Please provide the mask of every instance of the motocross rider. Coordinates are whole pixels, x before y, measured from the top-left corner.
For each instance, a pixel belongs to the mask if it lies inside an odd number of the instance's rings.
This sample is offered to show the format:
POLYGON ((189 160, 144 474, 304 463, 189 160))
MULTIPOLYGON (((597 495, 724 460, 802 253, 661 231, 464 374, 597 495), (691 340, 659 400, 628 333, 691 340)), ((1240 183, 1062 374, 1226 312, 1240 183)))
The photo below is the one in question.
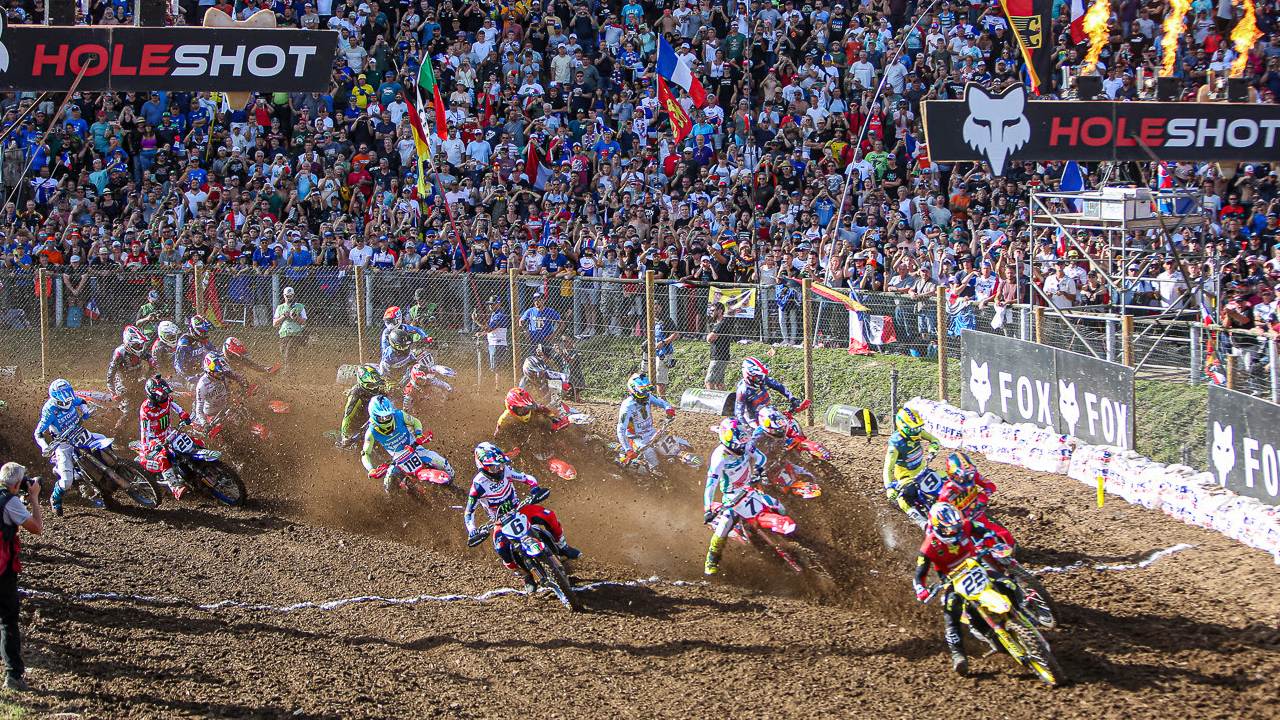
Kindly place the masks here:
MULTIPOLYGON (((491 520, 508 512, 516 506, 519 498, 513 483, 518 482, 529 485, 534 503, 543 501, 550 493, 539 485, 534 476, 514 470, 510 465, 510 460, 498 446, 489 442, 481 442, 474 450, 475 464, 479 472, 473 477, 464 514, 464 521, 469 535, 476 531, 475 512, 477 504, 483 504, 491 520)), ((550 531, 555 543, 557 553, 569 561, 580 558, 581 552, 568 544, 561 525, 554 513, 538 504, 529 504, 519 510, 529 521, 542 524, 550 531)), ((493 546, 504 565, 523 581, 526 594, 531 593, 535 588, 534 578, 522 570, 513 560, 509 541, 495 528, 493 534, 493 546)))
MULTIPOLYGON (((76 395, 70 383, 60 378, 52 382, 48 389, 48 399, 42 407, 39 420, 34 432, 34 438, 42 452, 50 455, 51 464, 59 478, 52 491, 51 506, 56 516, 63 515, 62 500, 64 495, 74 482, 75 472, 72 460, 72 447, 67 443, 44 439, 46 431, 55 439, 72 428, 81 425, 82 420, 92 416, 92 409, 83 399, 76 395)), ((96 440, 105 436, 90 431, 89 436, 96 440)))
POLYGON ((547 416, 552 424, 552 430, 561 430, 569 424, 568 419, 558 416, 553 409, 536 403, 526 390, 517 387, 510 389, 505 398, 505 410, 498 420, 495 429, 495 439, 505 429, 511 429, 518 427, 516 423, 528 423, 535 414, 542 414, 547 416))
POLYGON ((763 479, 764 455, 750 444, 748 434, 741 423, 733 418, 725 418, 717 430, 720 442, 710 457, 704 493, 704 523, 715 522, 704 569, 706 575, 716 575, 726 538, 736 523, 738 516, 749 520, 766 511, 786 514, 782 503, 753 487, 763 479), (715 491, 720 490, 723 506, 716 511, 712 506, 715 491))
MULTIPOLYGON (((416 452, 424 463, 446 472, 452 477, 454 472, 450 464, 440 455, 421 446, 431 440, 434 435, 428 430, 424 430, 421 421, 409 414, 396 409, 388 397, 377 395, 369 402, 368 409, 369 424, 365 434, 361 462, 370 474, 374 474, 373 454, 379 444, 393 459, 411 445, 418 445, 416 452)), ((389 495, 392 484, 403 473, 393 464, 384 475, 384 491, 389 495)))
POLYGON ((190 416, 170 397, 171 387, 161 376, 155 375, 146 382, 147 401, 140 406, 139 419, 141 446, 139 461, 148 472, 161 474, 161 483, 168 487, 176 499, 180 499, 186 488, 184 480, 179 476, 170 459, 164 444, 171 433, 178 431, 184 426, 191 424, 190 416), (173 420, 176 415, 176 428, 173 420))
POLYGON ((734 418, 745 424, 745 432, 752 432, 759 424, 758 415, 761 408, 768 405, 770 401, 769 389, 780 391, 790 403, 792 411, 802 402, 795 397, 783 383, 768 377, 769 371, 761 361, 753 357, 749 357, 743 360, 741 367, 743 378, 736 387, 735 392, 734 418))
POLYGON ((157 328, 157 336, 150 349, 153 361, 158 369, 172 367, 181 332, 177 324, 171 321, 165 320, 160 322, 157 328))
POLYGON ((551 405, 554 394, 548 376, 548 369, 545 362, 540 357, 528 357, 522 365, 523 376, 519 384, 520 388, 526 390, 537 403, 544 405, 551 405))
POLYGON ((991 496, 995 491, 995 486, 980 473, 968 455, 962 452, 950 454, 947 461, 947 478, 938 495, 937 501, 953 505, 968 519, 979 521, 998 536, 1001 542, 1014 547, 1015 541, 1010 531, 987 517, 986 511, 991 496))
POLYGON ((766 476, 773 477, 781 465, 789 440, 787 433, 791 422, 781 411, 769 406, 762 407, 757 416, 757 425, 751 433, 750 440, 751 446, 758 450, 768 459, 765 472, 766 476))
POLYGON ((136 401, 140 402, 144 381, 155 368, 154 361, 148 351, 148 339, 136 326, 127 326, 122 333, 123 344, 114 350, 107 372, 107 387, 119 401, 122 414, 115 427, 119 430, 125 417, 129 416, 131 405, 136 401))
POLYGON ((193 413, 198 425, 205 427, 231 404, 232 396, 227 381, 234 381, 238 384, 241 396, 248 388, 248 384, 243 377, 231 369, 227 360, 217 351, 208 353, 204 357, 204 372, 196 382, 193 403, 193 413))
POLYGON ((917 508, 918 489, 914 481, 917 474, 925 468, 925 441, 929 441, 929 453, 934 454, 941 447, 937 439, 924 429, 924 421, 914 409, 904 407, 897 412, 894 418, 894 433, 890 436, 884 464, 883 481, 887 497, 892 501, 896 501, 900 508, 921 527, 925 521, 924 512, 917 508))
POLYGON ((261 374, 270 374, 276 372, 281 366, 280 362, 270 367, 261 365, 249 359, 249 350, 238 338, 228 337, 223 341, 222 350, 223 355, 233 369, 247 368, 261 374))
MULTIPOLYGON (((961 634, 961 619, 965 600, 950 587, 946 574, 956 569, 966 560, 976 556, 980 549, 992 542, 991 531, 979 522, 966 520, 954 506, 939 501, 930 509, 927 532, 919 552, 913 585, 917 599, 923 602, 929 598, 929 590, 924 584, 930 569, 935 569, 945 584, 943 600, 944 614, 944 638, 950 652, 954 670, 961 675, 967 674, 968 666, 961 634)), ((1012 603, 1018 604, 1017 596, 1002 582, 995 582, 994 586, 1009 597, 1012 603)), ((983 638, 986 628, 971 625, 978 635, 983 638)), ((980 619, 971 614, 970 622, 985 625, 980 619)), ((992 571, 999 581, 1004 578, 992 571)))
MULTIPOLYGON (((653 394, 653 385, 645 373, 633 373, 626 384, 630 396, 624 399, 620 406, 616 432, 618 440, 622 447, 623 459, 628 462, 635 457, 638 448, 652 442, 658 431, 654 426, 651 406, 655 406, 664 411, 668 420, 675 417, 675 409, 670 403, 653 394)), ((643 457, 651 474, 660 476, 658 454, 652 446, 643 449, 643 457)))
POLYGON ((361 436, 359 429, 355 426, 358 418, 364 418, 370 400, 376 396, 388 394, 385 380, 373 364, 363 364, 356 370, 356 383, 346 391, 347 399, 340 431, 341 438, 334 444, 340 448, 348 448, 354 446, 361 436))
POLYGON ((443 393, 448 391, 440 384, 443 382, 434 377, 433 360, 429 355, 415 363, 410 370, 408 380, 403 389, 402 398, 402 408, 406 411, 411 410, 415 399, 420 398, 426 400, 433 393, 443 393))
POLYGON ((389 306, 383 315, 384 327, 380 337, 380 346, 385 356, 391 332, 395 330, 402 329, 411 333, 415 333, 423 338, 428 337, 428 333, 424 329, 403 323, 404 314, 400 306, 389 306))
POLYGON ((403 385, 416 359, 412 351, 414 345, 420 341, 432 342, 431 338, 415 328, 401 326, 386 333, 386 341, 383 345, 381 359, 378 369, 384 377, 393 378, 393 371, 399 372, 403 370, 403 376, 396 385, 403 385))
POLYGON ((174 366, 177 378, 184 382, 188 388, 193 388, 202 371, 205 354, 218 351, 218 347, 209 340, 209 334, 213 328, 212 324, 202 316, 197 315, 190 318, 188 325, 188 331, 179 338, 174 356, 174 366))

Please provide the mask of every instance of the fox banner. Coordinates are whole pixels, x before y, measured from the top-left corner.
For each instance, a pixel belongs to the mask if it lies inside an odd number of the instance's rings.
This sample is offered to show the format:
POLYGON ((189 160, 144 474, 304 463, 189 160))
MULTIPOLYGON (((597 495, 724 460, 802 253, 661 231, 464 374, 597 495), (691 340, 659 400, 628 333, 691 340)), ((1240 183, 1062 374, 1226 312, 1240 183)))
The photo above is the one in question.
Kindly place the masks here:
POLYGON ((994 93, 976 84, 968 84, 962 99, 925 101, 923 107, 926 139, 933 162, 987 162, 997 177, 1017 163, 1033 161, 1150 161, 1153 155, 1161 161, 1210 162, 1280 162, 1277 133, 1280 129, 1280 106, 1251 104, 1076 101, 1032 101, 1023 85, 1015 85, 994 93))
POLYGON ((76 89, 84 92, 215 91, 238 92, 265 91, 296 92, 327 91, 337 46, 337 33, 329 31, 273 29, 212 29, 200 27, 65 26, 5 25, 0 32, 0 91, 68 91, 83 70, 83 77, 76 89))
POLYGON ((1208 391, 1207 444, 1212 471, 1218 476, 1220 484, 1238 494, 1249 496, 1272 505, 1280 505, 1280 413, 1280 405, 1211 384, 1208 391))
POLYGON ((746 288, 729 288, 711 287, 708 294, 708 303, 713 304, 719 302, 725 305, 726 317, 743 318, 750 319, 755 318, 755 290, 746 288))
POLYGON ((1083 355, 998 335, 966 330, 962 337, 962 409, 980 413, 991 413, 1011 423, 1033 423, 1096 445, 1111 445, 1129 449, 1133 447, 1134 372, 1130 368, 1083 355))

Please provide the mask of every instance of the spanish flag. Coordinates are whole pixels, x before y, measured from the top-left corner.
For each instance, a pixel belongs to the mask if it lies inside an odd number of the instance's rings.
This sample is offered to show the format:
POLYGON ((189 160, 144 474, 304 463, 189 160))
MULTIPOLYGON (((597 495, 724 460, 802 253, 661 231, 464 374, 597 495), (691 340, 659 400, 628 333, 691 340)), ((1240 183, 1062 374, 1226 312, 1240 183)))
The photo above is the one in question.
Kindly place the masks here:
POLYGON ((675 142, 679 143, 691 132, 692 126, 691 120, 669 89, 662 77, 658 75, 657 80, 659 105, 667 110, 673 130, 675 142))

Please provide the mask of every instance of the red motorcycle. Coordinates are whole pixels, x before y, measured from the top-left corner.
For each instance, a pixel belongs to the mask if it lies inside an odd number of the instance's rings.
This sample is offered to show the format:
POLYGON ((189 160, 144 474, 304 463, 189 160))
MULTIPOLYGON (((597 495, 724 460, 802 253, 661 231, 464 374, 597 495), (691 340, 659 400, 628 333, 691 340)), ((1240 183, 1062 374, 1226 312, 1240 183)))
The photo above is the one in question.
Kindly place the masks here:
MULTIPOLYGON (((762 511, 749 518, 744 518, 742 514, 735 513, 735 523, 727 537, 745 545, 756 547, 762 546, 772 549, 787 566, 796 573, 803 573, 806 569, 823 577, 828 576, 813 552, 794 541, 775 538, 773 534, 787 536, 792 535, 797 529, 797 523, 788 516, 769 511, 762 511)), ((759 496, 761 491, 751 488, 745 488, 723 502, 712 502, 711 509, 716 515, 707 525, 713 529, 719 515, 743 504, 757 503, 762 505, 759 496)), ((759 511, 759 505, 752 510, 759 511)))
POLYGON ((381 464, 368 475, 372 479, 381 481, 394 466, 401 473, 399 485, 412 497, 421 502, 429 502, 426 492, 431 485, 448 485, 452 480, 452 468, 444 458, 424 448, 418 443, 411 443, 393 456, 391 462, 381 464))

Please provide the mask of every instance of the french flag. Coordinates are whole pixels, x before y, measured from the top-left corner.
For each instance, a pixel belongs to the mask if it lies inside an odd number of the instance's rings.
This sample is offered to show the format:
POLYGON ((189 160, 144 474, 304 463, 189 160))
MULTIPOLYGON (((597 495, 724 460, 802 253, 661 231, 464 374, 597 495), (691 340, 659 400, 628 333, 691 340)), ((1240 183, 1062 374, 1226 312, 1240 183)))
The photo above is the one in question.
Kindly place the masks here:
POLYGON ((1078 44, 1085 42, 1088 38, 1084 28, 1084 18, 1086 14, 1086 9, 1084 0, 1070 0, 1070 31, 1073 43, 1078 44))
POLYGON ((690 96, 697 107, 703 107, 706 102, 706 92, 700 83, 693 75, 689 66, 678 57, 675 51, 660 34, 658 38, 657 69, 658 75, 667 81, 684 89, 690 96))

